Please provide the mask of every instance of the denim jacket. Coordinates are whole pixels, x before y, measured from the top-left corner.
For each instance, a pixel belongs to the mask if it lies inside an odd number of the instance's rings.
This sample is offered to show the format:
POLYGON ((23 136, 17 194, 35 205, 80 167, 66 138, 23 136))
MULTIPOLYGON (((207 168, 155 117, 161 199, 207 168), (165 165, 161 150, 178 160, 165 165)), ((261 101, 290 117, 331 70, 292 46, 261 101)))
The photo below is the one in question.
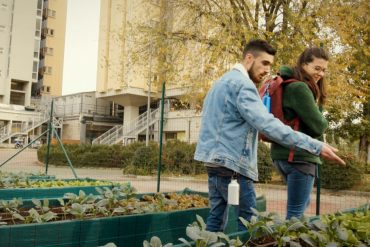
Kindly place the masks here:
POLYGON ((285 125, 267 111, 261 100, 256 87, 249 77, 243 65, 237 64, 233 69, 223 75, 213 86, 208 93, 203 104, 202 119, 200 133, 194 157, 194 159, 202 162, 214 164, 225 167, 234 171, 255 181, 258 181, 257 157, 258 139, 258 130, 270 139, 287 147, 292 148, 300 148, 316 155, 320 154, 323 143, 299 132, 293 131, 290 127, 285 125))

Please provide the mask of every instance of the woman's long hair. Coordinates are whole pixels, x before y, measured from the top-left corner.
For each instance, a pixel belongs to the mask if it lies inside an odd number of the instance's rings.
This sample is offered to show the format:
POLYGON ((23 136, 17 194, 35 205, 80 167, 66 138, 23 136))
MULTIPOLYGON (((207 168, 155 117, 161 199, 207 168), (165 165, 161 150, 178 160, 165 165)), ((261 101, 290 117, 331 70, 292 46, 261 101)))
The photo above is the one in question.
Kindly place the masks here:
POLYGON ((313 79, 307 74, 303 68, 303 66, 311 62, 316 58, 323 59, 329 62, 329 56, 327 52, 323 48, 315 47, 307 48, 303 52, 299 57, 296 65, 294 68, 294 75, 293 73, 294 78, 306 83, 309 87, 313 93, 315 98, 321 107, 325 102, 327 95, 326 89, 324 81, 324 77, 322 77, 316 84, 313 79))

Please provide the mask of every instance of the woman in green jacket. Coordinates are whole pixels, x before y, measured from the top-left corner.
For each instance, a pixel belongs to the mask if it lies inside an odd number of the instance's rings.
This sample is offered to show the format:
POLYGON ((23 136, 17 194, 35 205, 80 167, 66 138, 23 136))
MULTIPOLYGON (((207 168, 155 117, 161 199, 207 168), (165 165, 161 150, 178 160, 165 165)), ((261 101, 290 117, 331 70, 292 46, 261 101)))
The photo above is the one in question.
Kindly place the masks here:
MULTIPOLYGON (((328 125, 328 124, 321 111, 326 99, 326 93, 324 81, 324 76, 327 69, 329 57, 324 49, 316 47, 312 47, 305 50, 300 56, 295 67, 292 68, 283 66, 280 70, 280 74, 285 79, 294 78, 300 81, 287 84, 284 88, 283 95, 283 109, 285 119, 292 120, 298 117, 299 121, 298 131, 302 132, 314 138, 321 138, 328 125)), ((272 143, 271 150, 271 156, 274 162, 274 165, 282 175, 287 184, 287 219, 294 217, 300 218, 309 204, 310 200, 310 196, 313 186, 317 165, 321 164, 320 158, 302 150, 291 150, 276 143, 272 143)))

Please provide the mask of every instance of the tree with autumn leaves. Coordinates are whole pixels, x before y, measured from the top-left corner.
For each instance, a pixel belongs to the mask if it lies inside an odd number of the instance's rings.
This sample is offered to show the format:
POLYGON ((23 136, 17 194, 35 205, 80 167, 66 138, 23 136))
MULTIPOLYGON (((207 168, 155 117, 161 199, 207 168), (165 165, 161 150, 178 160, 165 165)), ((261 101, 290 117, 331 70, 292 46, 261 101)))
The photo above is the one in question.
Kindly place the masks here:
MULTIPOLYGON (((189 88, 189 93, 183 98, 196 108, 201 106, 202 101, 211 83, 232 66, 236 62, 240 60, 244 45, 252 38, 260 38, 268 41, 279 50, 275 59, 274 69, 275 73, 281 64, 293 65, 305 47, 322 45, 332 54, 327 79, 329 98, 326 106, 327 118, 330 123, 329 135, 335 137, 330 140, 334 142, 340 137, 350 141, 358 140, 362 159, 366 160, 368 152, 370 127, 369 73, 369 2, 365 0, 204 0, 161 0, 154 1, 159 9, 157 18, 158 22, 156 26, 137 26, 137 48, 142 52, 150 52, 145 47, 151 46, 151 56, 155 57, 153 73, 158 75, 157 84, 165 80, 169 84, 180 84, 189 88)), ((142 58, 147 60, 148 56, 139 55, 137 62, 142 58)), ((149 7, 153 0, 144 0, 149 7)))

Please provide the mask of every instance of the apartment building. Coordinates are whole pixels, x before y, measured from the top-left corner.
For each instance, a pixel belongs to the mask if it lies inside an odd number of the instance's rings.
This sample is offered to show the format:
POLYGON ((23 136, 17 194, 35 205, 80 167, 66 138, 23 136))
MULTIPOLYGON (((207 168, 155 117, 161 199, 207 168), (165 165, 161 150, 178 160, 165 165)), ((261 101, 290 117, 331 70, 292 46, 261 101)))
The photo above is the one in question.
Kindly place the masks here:
POLYGON ((61 96, 64 44, 66 17, 66 0, 0 0, 0 144, 4 142, 9 144, 16 138, 21 137, 25 139, 31 135, 33 136, 41 133, 42 126, 47 120, 45 112, 38 112, 35 103, 46 102, 40 99, 44 94, 48 100, 52 96, 61 96))
POLYGON ((66 22, 67 6, 67 0, 43 0, 42 24, 41 33, 40 51, 39 58, 38 82, 33 87, 32 93, 35 97, 43 95, 52 96, 52 97, 61 96, 62 92, 63 70, 66 22))
MULTIPOLYGON (((150 139, 159 140, 159 115, 158 103, 161 97, 161 82, 164 77, 152 68, 161 66, 161 60, 153 50, 158 48, 149 46, 145 56, 147 63, 136 62, 135 56, 144 56, 138 53, 138 39, 134 40, 133 36, 141 36, 140 31, 134 26, 150 27, 163 25, 169 28, 174 25, 175 16, 170 7, 163 8, 163 1, 157 0, 148 1, 144 0, 107 0, 101 2, 98 63, 97 82, 97 97, 118 103, 124 107, 122 128, 115 131, 108 132, 101 138, 96 139, 92 143, 126 143, 130 140, 141 140, 146 134, 147 125, 150 124, 150 139), (149 107, 150 112, 146 111, 149 107), (107 138, 110 134, 111 138, 107 138)), ((181 79, 173 79, 167 83, 166 96, 166 110, 164 128, 164 139, 178 139, 189 142, 196 142, 198 137, 200 122, 200 115, 193 110, 174 110, 172 102, 188 92, 186 86, 181 79)), ((143 35, 142 39, 150 38, 143 35)))

